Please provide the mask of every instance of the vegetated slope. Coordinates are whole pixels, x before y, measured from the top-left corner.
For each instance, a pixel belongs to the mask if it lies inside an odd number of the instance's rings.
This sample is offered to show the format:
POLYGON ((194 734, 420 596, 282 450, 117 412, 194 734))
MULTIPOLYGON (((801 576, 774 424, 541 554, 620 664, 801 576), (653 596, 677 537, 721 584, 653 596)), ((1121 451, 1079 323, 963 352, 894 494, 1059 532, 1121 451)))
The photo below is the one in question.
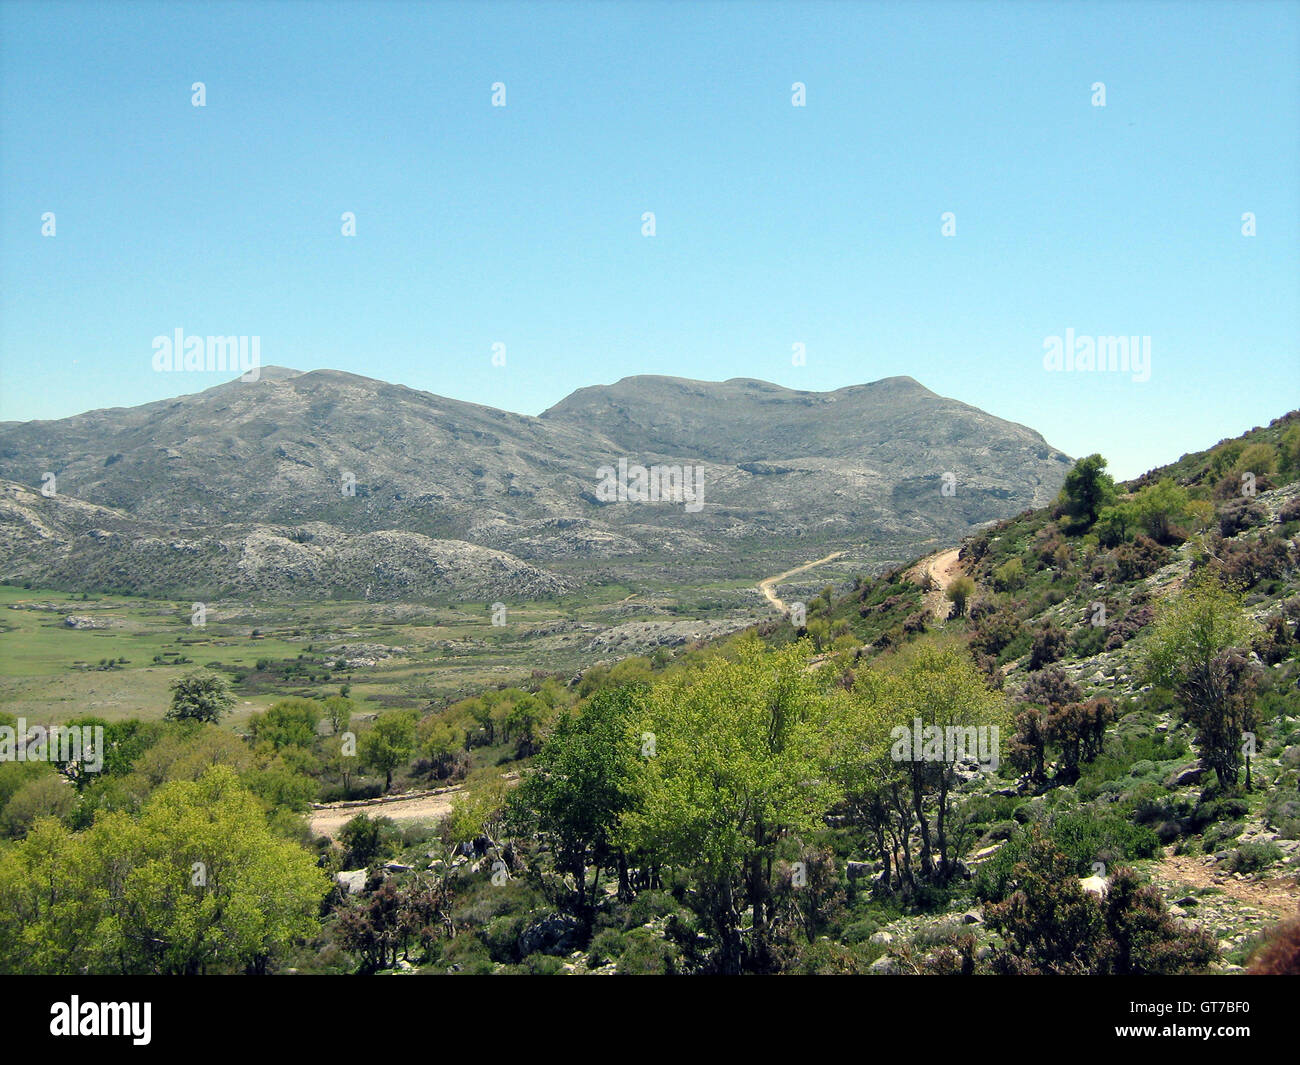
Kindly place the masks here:
POLYGON ((135 407, 94 411, 68 419, 0 424, 0 478, 8 479, 0 551, 0 580, 75 579, 93 589, 390 598, 451 595, 527 598, 644 573, 752 579, 793 540, 834 549, 870 543, 879 557, 896 557, 929 538, 961 536, 976 524, 1052 497, 1069 461, 1030 430, 936 395, 905 377, 820 395, 757 382, 712 383, 644 376, 578 392, 535 419, 347 373, 266 367, 257 382, 232 381, 197 394, 135 407), (598 468, 628 464, 701 466, 704 506, 690 511, 680 502, 610 502, 600 497, 598 468), (952 474, 955 495, 940 494, 944 474, 952 474), (52 474, 55 497, 34 492, 52 474))
MULTIPOLYGON (((929 559, 898 568, 876 579, 861 579, 846 596, 829 589, 809 603, 806 630, 775 621, 759 629, 776 646, 800 637, 811 639, 850 684, 855 673, 929 631, 964 640, 994 686, 1005 690, 1019 714, 1013 735, 1003 738, 1016 769, 1012 781, 974 777, 963 785, 978 816, 968 864, 977 871, 1032 825, 1064 824, 1077 813, 1098 822, 1116 817, 1136 824, 1168 857, 1146 871, 1180 918, 1212 929, 1230 963, 1243 960, 1255 936, 1280 915, 1300 907, 1300 503, 1300 413, 1291 414, 1118 486, 1115 500, 1085 532, 1059 502, 993 524, 961 543, 957 574, 972 581, 964 617, 929 582, 929 559), (1168 691, 1152 685, 1145 663, 1154 621, 1193 579, 1208 575, 1236 592, 1256 634, 1245 650, 1256 725, 1251 790, 1221 787, 1204 764, 1189 711, 1168 691), (1040 779, 1024 763, 1028 716, 1041 724, 1067 700, 1080 705, 1110 699, 1114 713, 1095 758, 1070 767, 1049 732, 1040 779)), ((1138 856, 1113 847, 1095 858, 1104 865, 1138 856)), ((1004 878, 1012 859, 1008 850, 996 875, 1004 878)))

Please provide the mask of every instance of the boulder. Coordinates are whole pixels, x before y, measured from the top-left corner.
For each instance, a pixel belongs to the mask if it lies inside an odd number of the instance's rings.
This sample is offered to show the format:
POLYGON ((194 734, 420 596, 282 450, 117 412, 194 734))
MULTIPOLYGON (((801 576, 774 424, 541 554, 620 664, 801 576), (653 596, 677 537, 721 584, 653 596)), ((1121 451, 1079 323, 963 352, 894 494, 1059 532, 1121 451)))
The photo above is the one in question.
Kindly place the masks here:
POLYGON ((1107 878, 1097 875, 1079 879, 1080 887, 1085 891, 1092 893, 1098 896, 1104 896, 1108 888, 1108 882, 1107 878))
POLYGON ((1199 785, 1204 774, 1204 768, 1193 766, 1175 772, 1168 778, 1166 786, 1170 788, 1177 788, 1199 785))
POLYGON ((531 924, 524 929, 519 938, 519 952, 522 957, 541 951, 548 954, 558 954, 567 953, 578 946, 579 923, 576 918, 561 914, 550 914, 531 924))
POLYGON ((361 869, 352 871, 340 871, 335 874, 335 880, 349 895, 358 894, 364 889, 367 878, 367 869, 361 869))

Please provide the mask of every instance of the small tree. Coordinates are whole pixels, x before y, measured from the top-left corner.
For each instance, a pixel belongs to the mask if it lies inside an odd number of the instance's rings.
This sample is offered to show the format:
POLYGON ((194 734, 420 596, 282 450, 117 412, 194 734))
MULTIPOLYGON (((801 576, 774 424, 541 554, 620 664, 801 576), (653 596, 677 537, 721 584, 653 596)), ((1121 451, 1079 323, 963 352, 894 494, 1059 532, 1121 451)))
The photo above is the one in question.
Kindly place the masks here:
POLYGON ((329 696, 324 700, 323 707, 325 718, 330 723, 332 734, 338 734, 346 730, 349 725, 354 706, 351 700, 344 695, 329 696))
POLYGON ((1029 665, 1030 671, 1036 671, 1062 658, 1066 648, 1067 638, 1063 629, 1046 620, 1035 632, 1031 646, 1029 665))
POLYGON ((623 851, 614 844, 620 817, 635 803, 635 776, 640 760, 640 740, 633 728, 633 716, 642 712, 645 689, 632 687, 603 691, 594 696, 578 715, 567 714, 558 720, 553 734, 535 758, 531 770, 509 801, 510 818, 518 824, 535 828, 547 835, 555 851, 557 867, 573 876, 576 914, 586 923, 592 919, 601 868, 618 868, 620 891, 625 898, 630 894, 627 863, 623 851), (595 876, 589 894, 586 873, 594 864, 595 876))
POLYGON ((975 589, 974 581, 969 576, 959 576, 951 582, 946 592, 946 596, 953 605, 953 616, 962 618, 965 614, 968 602, 975 589))
POLYGON ((172 682, 171 689, 173 694, 170 708, 165 716, 167 720, 190 720, 213 723, 217 723, 222 715, 233 707, 235 700, 230 694, 224 680, 215 674, 196 672, 172 682))
POLYGON ((414 715, 408 712, 400 712, 381 715, 371 728, 360 736, 360 754, 363 764, 385 774, 385 791, 390 790, 394 770, 409 761, 413 753, 416 739, 416 724, 414 715))
POLYGON ((1197 742, 1203 764, 1215 770, 1220 787, 1237 784, 1245 735, 1252 730, 1254 717, 1250 670, 1243 653, 1258 632, 1258 626, 1244 615, 1240 596, 1226 588, 1213 575, 1203 574, 1188 585, 1158 613, 1146 662, 1147 673, 1155 683, 1171 689, 1186 708, 1197 730, 1197 742))
POLYGON ((1093 454, 1078 461, 1066 476, 1061 495, 1061 510, 1072 519, 1071 532, 1085 533, 1096 521, 1102 509, 1114 501, 1115 485, 1110 475, 1105 472, 1108 461, 1099 454, 1093 454))

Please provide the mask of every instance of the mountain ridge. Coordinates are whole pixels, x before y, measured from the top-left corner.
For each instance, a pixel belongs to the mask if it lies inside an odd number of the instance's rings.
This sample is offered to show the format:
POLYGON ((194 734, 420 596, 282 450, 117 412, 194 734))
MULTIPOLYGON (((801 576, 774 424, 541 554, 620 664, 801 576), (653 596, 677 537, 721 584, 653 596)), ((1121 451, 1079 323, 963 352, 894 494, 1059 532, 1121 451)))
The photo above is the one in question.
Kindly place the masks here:
MULTIPOLYGON (((101 409, 58 420, 0 423, 0 478, 10 481, 0 579, 30 579, 36 571, 78 572, 77 555, 89 554, 132 586, 156 587, 129 557, 110 563, 104 541, 89 541, 77 521, 44 538, 21 532, 71 517, 27 491, 52 472, 58 492, 138 521, 142 535, 162 533, 207 544, 197 555, 216 557, 266 542, 261 533, 318 523, 346 537, 397 531, 498 552, 492 567, 533 591, 631 579, 657 566, 667 578, 703 568, 712 578, 747 578, 759 557, 782 561, 791 544, 867 545, 878 560, 932 537, 953 535, 1054 497, 1070 461, 1037 432, 934 393, 910 377, 893 377, 825 393, 801 391, 745 377, 719 383, 645 374, 579 389, 538 416, 522 415, 344 371, 267 366, 258 382, 228 381, 196 393, 126 408, 101 409), (599 470, 623 458, 630 464, 698 465, 708 491, 701 513, 668 503, 612 504, 598 499, 599 470), (49 555, 55 541, 65 544, 59 559, 49 555)), ((203 563, 194 585, 240 591, 268 590, 241 570, 203 563)), ((510 582, 458 581, 453 572, 435 584, 471 595, 510 595, 510 582)), ((393 596, 431 594, 428 579, 390 588, 393 596)), ((352 573, 336 591, 355 595, 374 583, 352 573)), ((458 548, 438 565, 455 570, 458 548)))

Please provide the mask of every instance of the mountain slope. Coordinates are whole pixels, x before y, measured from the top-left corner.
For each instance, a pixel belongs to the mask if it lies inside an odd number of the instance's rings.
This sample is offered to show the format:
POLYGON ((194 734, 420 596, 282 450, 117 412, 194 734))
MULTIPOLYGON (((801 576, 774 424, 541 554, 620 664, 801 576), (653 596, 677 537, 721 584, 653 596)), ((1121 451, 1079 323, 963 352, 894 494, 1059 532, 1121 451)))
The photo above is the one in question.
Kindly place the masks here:
MULTIPOLYGON (((797 392, 759 381, 700 382, 645 376, 578 391, 536 419, 347 373, 266 367, 258 382, 232 381, 197 394, 135 407, 94 411, 55 421, 0 424, 0 478, 10 479, 0 579, 76 572, 81 558, 94 558, 93 573, 116 573, 117 587, 244 589, 279 595, 323 581, 350 594, 409 595, 548 594, 579 583, 704 572, 712 579, 748 577, 769 558, 784 563, 792 543, 871 549, 860 557, 887 558, 931 538, 961 536, 974 525, 1048 501, 1058 489, 1069 461, 1030 430, 936 395, 905 377, 823 393, 797 392), (406 550, 427 559, 426 576, 393 582, 305 562, 312 552, 280 552, 264 566, 231 566, 226 556, 253 541, 330 542, 336 559, 349 538, 395 530, 452 546, 405 540, 406 550), (55 474, 58 498, 108 509, 125 529, 186 545, 194 571, 168 567, 165 583, 121 543, 91 537, 45 497, 19 487, 39 485, 46 471, 55 474), (597 470, 623 460, 635 464, 698 466, 705 490, 702 509, 689 510, 679 502, 618 503, 601 498, 597 470), (471 545, 495 552, 502 579, 494 584, 468 562, 471 545), (941 493, 945 474, 951 474, 955 494, 941 493), (37 534, 44 523, 59 535, 37 534)), ((359 561, 375 553, 362 544, 354 553, 359 561)))

